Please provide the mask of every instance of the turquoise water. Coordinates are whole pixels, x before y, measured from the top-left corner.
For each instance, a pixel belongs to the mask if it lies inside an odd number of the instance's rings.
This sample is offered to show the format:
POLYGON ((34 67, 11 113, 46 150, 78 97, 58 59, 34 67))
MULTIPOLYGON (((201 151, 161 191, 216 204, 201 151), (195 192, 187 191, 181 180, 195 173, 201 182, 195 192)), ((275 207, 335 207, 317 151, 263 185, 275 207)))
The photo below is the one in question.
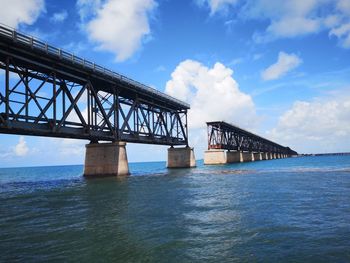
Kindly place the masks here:
POLYGON ((72 166, 0 169, 0 262, 18 261, 23 262, 59 261, 166 262, 350 262, 350 156, 319 156, 294 158, 219 166, 204 166, 200 161, 196 169, 167 170, 164 163, 137 163, 129 165, 133 176, 122 178, 83 179, 81 166, 72 166))

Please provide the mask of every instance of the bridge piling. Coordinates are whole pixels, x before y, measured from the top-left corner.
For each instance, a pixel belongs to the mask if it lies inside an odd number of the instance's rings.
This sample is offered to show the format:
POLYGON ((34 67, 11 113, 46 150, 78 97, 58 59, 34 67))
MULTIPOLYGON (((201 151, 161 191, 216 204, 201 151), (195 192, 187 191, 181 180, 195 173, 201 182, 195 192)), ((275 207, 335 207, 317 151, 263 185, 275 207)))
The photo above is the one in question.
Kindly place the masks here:
POLYGON ((257 161, 263 160, 262 157, 262 153, 258 152, 259 153, 254 153, 254 160, 257 161))
POLYGON ((168 148, 168 153, 167 168, 191 168, 196 167, 195 155, 194 154, 194 149, 188 146, 186 147, 180 147, 176 148, 172 147, 168 148))
POLYGON ((129 169, 127 157, 126 146, 126 142, 115 142, 111 143, 91 143, 86 145, 86 152, 84 170, 84 176, 90 177, 109 176, 124 176, 129 175, 129 169))
POLYGON ((241 151, 227 151, 226 154, 227 163, 234 163, 243 162, 243 156, 241 151))

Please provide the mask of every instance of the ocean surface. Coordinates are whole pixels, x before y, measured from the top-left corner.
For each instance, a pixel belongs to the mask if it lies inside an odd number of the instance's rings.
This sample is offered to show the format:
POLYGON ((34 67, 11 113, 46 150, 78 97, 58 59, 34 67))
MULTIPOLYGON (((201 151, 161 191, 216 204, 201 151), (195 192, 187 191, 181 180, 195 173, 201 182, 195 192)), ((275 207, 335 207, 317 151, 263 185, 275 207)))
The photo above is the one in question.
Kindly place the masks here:
POLYGON ((293 158, 216 166, 204 166, 201 161, 197 161, 197 168, 190 169, 166 170, 164 162, 129 164, 133 176, 121 178, 86 179, 82 177, 83 166, 67 166, 24 168, 0 168, 0 262, 45 262, 49 261, 110 262, 350 262, 350 156, 318 156, 293 158))

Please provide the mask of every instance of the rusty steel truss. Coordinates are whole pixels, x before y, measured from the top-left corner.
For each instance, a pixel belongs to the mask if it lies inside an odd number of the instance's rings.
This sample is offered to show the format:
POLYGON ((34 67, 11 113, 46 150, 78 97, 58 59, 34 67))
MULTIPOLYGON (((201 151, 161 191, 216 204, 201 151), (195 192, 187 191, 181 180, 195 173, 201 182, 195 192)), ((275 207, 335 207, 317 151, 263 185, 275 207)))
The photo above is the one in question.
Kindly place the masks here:
POLYGON ((231 124, 221 121, 217 121, 213 122, 207 122, 208 136, 208 149, 221 149, 237 151, 262 152, 278 153, 290 155, 297 155, 297 152, 293 151, 289 147, 285 147, 266 139, 245 130, 231 124))
POLYGON ((84 139, 92 141, 122 141, 140 143, 168 145, 188 145, 187 112, 189 105, 149 87, 83 59, 9 28, 0 25, 0 133, 84 139))

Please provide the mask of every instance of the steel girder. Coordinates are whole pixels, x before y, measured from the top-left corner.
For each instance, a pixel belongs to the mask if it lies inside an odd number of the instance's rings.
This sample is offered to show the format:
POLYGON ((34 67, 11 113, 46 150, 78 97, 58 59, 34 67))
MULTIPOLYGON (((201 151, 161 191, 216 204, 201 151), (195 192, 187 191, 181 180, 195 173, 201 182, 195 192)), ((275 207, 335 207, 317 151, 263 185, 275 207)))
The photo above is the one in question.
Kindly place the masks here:
POLYGON ((188 145, 187 114, 187 109, 172 108, 165 105, 160 105, 151 100, 142 97, 139 92, 128 92, 128 96, 122 96, 120 88, 116 85, 111 84, 107 91, 99 89, 99 83, 92 78, 76 78, 62 73, 62 69, 58 70, 54 67, 40 67, 26 63, 22 63, 22 59, 9 55, 0 55, 0 133, 29 135, 85 139, 93 141, 122 141, 140 143, 171 145, 188 145))
POLYGON ((291 155, 296 155, 297 153, 289 148, 290 147, 285 147, 266 139, 247 131, 235 126, 221 121, 216 122, 207 122, 208 138, 208 149, 221 149, 237 151, 261 152, 280 153, 291 155))

